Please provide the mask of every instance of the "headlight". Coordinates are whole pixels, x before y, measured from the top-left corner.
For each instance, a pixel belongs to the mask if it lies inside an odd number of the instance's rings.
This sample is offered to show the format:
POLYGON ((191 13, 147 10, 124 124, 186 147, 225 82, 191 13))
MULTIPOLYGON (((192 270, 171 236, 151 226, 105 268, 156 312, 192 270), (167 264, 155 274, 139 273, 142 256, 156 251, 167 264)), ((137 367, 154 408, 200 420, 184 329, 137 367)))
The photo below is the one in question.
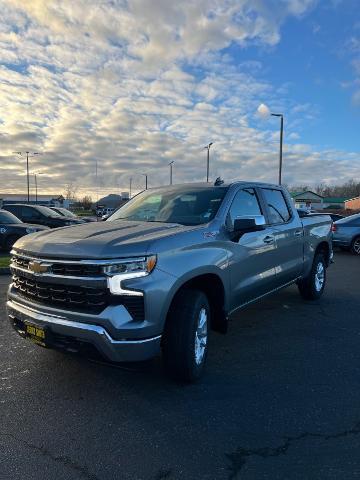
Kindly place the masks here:
POLYGON ((121 261, 118 263, 104 266, 103 271, 108 277, 107 281, 111 294, 132 295, 142 296, 142 292, 138 292, 133 290, 128 290, 122 287, 122 282, 125 280, 137 278, 149 275, 155 267, 157 259, 155 255, 151 255, 153 256, 137 258, 121 261))
POLYGON ((33 227, 30 227, 26 228, 26 233, 28 234, 33 233, 37 231, 37 229, 33 227))

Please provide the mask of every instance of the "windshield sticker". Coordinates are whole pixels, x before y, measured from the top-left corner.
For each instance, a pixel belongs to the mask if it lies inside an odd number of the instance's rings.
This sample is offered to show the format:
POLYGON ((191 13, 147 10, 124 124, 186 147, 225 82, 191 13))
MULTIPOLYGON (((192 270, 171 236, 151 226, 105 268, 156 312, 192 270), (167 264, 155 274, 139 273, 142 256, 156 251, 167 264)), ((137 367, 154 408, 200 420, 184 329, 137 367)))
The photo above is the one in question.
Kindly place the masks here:
POLYGON ((204 238, 212 238, 216 237, 216 235, 220 232, 216 231, 211 231, 213 232, 204 232, 203 234, 204 238))

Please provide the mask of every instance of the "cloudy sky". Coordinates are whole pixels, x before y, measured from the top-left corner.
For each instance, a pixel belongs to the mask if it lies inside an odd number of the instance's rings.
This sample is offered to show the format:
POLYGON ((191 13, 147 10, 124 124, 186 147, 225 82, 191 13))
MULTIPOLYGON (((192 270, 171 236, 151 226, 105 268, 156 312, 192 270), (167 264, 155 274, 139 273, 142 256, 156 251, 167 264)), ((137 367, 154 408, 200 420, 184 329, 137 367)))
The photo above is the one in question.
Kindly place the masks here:
POLYGON ((279 118, 262 118, 256 112, 259 104, 264 103, 274 112, 283 113, 285 118, 284 181, 289 184, 340 183, 360 176, 360 9, 357 0, 98 0, 0 0, 0 173, 2 193, 26 191, 25 161, 13 151, 43 152, 30 160, 30 172, 42 172, 39 182, 41 193, 61 193, 69 182, 77 185, 79 193, 96 195, 95 169, 98 162, 98 189, 100 194, 127 190, 131 176, 135 190, 142 187, 145 178, 140 173, 148 173, 150 186, 166 184, 169 180, 169 162, 174 160, 174 183, 204 180, 206 173, 206 143, 214 142, 211 152, 211 178, 220 175, 227 180, 248 179, 275 182, 277 177, 279 118))

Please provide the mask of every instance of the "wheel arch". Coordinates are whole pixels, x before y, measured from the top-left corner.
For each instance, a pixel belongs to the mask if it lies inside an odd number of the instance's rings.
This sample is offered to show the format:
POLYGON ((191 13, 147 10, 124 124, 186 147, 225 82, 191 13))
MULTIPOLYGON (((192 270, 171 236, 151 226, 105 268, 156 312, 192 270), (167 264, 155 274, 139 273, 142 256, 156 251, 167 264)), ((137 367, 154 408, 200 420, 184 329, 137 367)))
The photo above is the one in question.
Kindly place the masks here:
POLYGON ((325 257, 326 262, 326 266, 328 267, 330 263, 330 253, 331 251, 328 242, 324 241, 322 242, 320 242, 318 246, 316 248, 314 254, 314 258, 319 253, 323 253, 325 257))
POLYGON ((198 290, 203 292, 207 296, 211 310, 211 329, 225 334, 227 330, 227 302, 225 285, 221 277, 216 272, 207 272, 198 274, 190 278, 185 279, 177 285, 172 294, 167 310, 165 322, 169 321, 168 316, 171 306, 179 293, 185 290, 198 290))

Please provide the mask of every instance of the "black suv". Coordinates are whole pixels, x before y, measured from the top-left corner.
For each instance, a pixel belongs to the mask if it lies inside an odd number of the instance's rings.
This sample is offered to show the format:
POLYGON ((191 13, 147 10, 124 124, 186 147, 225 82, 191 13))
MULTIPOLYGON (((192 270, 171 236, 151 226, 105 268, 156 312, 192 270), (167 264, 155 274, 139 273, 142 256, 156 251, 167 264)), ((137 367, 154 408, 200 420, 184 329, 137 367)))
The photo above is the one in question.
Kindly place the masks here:
POLYGON ((60 215, 54 211, 49 208, 44 206, 21 204, 9 204, 2 207, 12 213, 24 222, 25 222, 47 226, 51 228, 55 228, 60 227, 71 225, 82 224, 82 220, 67 218, 60 215))
POLYGON ((8 252, 12 247, 15 242, 24 235, 48 229, 47 227, 38 225, 32 225, 27 223, 23 223, 21 220, 11 213, 4 210, 0 210, 0 247, 8 252))

